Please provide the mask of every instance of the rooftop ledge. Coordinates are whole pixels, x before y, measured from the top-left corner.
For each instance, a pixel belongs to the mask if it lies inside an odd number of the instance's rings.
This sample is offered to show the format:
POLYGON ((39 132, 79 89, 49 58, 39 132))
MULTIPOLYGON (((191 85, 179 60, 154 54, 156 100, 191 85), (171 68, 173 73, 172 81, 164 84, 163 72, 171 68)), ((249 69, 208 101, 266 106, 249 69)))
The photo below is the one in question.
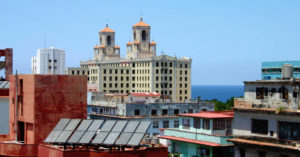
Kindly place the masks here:
POLYGON ((243 144, 259 146, 267 147, 284 149, 300 151, 300 141, 296 141, 286 140, 274 138, 253 137, 243 137, 239 136, 232 139, 228 139, 228 141, 229 141, 236 144, 243 144))

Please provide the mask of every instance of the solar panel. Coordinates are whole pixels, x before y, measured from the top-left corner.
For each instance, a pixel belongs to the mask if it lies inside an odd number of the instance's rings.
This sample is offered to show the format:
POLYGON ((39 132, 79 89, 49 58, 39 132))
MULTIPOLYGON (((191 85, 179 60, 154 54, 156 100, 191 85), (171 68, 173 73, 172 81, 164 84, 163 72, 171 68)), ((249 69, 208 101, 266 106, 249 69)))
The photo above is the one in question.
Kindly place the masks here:
POLYGON ((92 143, 95 144, 102 144, 103 142, 106 138, 109 133, 110 132, 99 132, 95 138, 94 139, 92 143))
POLYGON ((106 122, 105 122, 100 130, 102 132, 110 132, 114 125, 115 125, 116 121, 117 120, 106 120, 106 122))
POLYGON ((122 131, 126 125, 128 121, 126 121, 120 120, 122 121, 117 121, 117 122, 111 132, 122 132, 122 131))
POLYGON ((79 131, 86 131, 90 125, 93 121, 93 120, 88 119, 90 120, 86 119, 84 120, 83 120, 77 129, 79 131))
POLYGON ((134 132, 139 124, 141 122, 139 121, 129 121, 126 126, 124 130, 122 131, 125 132, 134 132))
POLYGON ((142 133, 146 133, 151 123, 151 121, 141 121, 139 125, 135 131, 136 132, 142 133))
POLYGON ((119 136, 120 134, 120 132, 110 132, 107 137, 103 143, 104 144, 109 145, 113 145, 119 136))
POLYGON ((89 144, 91 140, 94 136, 96 132, 92 131, 94 132, 86 131, 88 132, 85 132, 83 136, 81 138, 78 143, 83 144, 89 144))
POLYGON ((70 121, 70 119, 63 118, 61 119, 60 120, 57 124, 53 130, 58 131, 62 131, 67 125, 70 121))
POLYGON ((134 133, 130 139, 128 143, 128 145, 135 146, 139 145, 144 136, 144 133, 134 133))
POLYGON ((126 133, 125 132, 121 133, 121 134, 115 143, 117 145, 126 145, 131 137, 133 133, 126 133))
POLYGON ((66 142, 71 134, 72 134, 73 131, 62 131, 58 137, 55 141, 55 143, 66 143, 66 142))
POLYGON ((85 132, 86 131, 75 131, 71 137, 68 141, 68 143, 78 143, 78 142, 85 132))
POLYGON ((53 130, 44 141, 46 143, 53 143, 60 134, 62 131, 57 131, 53 130))
POLYGON ((82 119, 72 119, 64 129, 65 130, 72 131, 77 127, 81 120, 82 119))
POLYGON ((94 132, 98 130, 104 121, 105 120, 94 120, 88 129, 88 131, 94 131, 94 132))

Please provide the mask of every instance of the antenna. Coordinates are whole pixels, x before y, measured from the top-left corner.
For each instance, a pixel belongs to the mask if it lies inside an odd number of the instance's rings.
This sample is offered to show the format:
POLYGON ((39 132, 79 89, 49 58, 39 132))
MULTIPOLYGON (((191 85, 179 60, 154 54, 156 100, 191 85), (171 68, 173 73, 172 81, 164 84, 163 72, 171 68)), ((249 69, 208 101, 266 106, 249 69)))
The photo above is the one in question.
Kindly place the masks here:
POLYGON ((44 34, 44 50, 46 47, 46 34, 44 34))

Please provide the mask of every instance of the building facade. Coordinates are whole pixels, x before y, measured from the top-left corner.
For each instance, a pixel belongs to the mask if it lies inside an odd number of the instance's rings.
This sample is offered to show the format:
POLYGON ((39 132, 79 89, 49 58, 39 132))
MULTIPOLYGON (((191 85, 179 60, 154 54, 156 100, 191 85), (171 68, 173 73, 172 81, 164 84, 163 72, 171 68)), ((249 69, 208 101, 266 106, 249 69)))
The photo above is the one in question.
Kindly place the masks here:
POLYGON ((179 128, 167 128, 163 129, 162 134, 163 135, 158 138, 162 139, 166 139, 169 146, 169 152, 173 154, 179 154, 184 157, 233 157, 234 153, 233 148, 233 144, 226 139, 232 139, 232 134, 233 112, 231 111, 215 112, 217 111, 203 111, 203 112, 188 114, 180 114, 179 121, 179 128))
MULTIPOLYGON (((80 71, 88 69, 88 76, 89 84, 93 84, 93 87, 97 87, 97 91, 108 93, 119 93, 126 94, 138 92, 156 92, 171 97, 171 100, 175 102, 182 102, 191 99, 191 66, 192 60, 186 57, 180 58, 164 55, 156 56, 156 44, 154 41, 150 41, 150 26, 141 20, 132 27, 133 41, 129 41, 126 46, 127 48, 127 53, 126 58, 120 58, 120 47, 115 45, 115 32, 107 26, 99 32, 99 46, 94 46, 94 59, 92 60, 80 62, 80 71)), ((68 75, 82 75, 75 72, 74 67, 66 70, 68 75)))
POLYGON ((65 74, 65 51, 52 47, 44 49, 38 49, 37 52, 37 56, 32 58, 31 64, 31 68, 32 74, 65 74))
POLYGON ((276 79, 280 79, 282 78, 281 71, 282 73, 282 68, 284 64, 289 64, 293 66, 293 77, 296 78, 300 78, 300 61, 275 61, 271 62, 262 62, 262 71, 261 78, 264 80, 276 79))
POLYGON ((88 99, 88 116, 93 119, 121 119, 132 120, 136 119, 148 121, 153 121, 148 131, 149 136, 155 136, 159 135, 161 128, 179 128, 179 123, 178 114, 189 113, 196 113, 202 111, 214 111, 214 104, 206 102, 186 102, 178 103, 170 102, 170 100, 166 100, 159 98, 162 96, 158 93, 141 93, 121 94, 103 94, 97 92, 90 95, 88 99))
POLYGON ((233 131, 234 139, 228 140, 234 143, 236 157, 299 157, 300 151, 299 147, 300 143, 300 136, 299 129, 300 131, 299 104, 300 80, 292 78, 292 73, 289 77, 291 78, 271 80, 245 81, 245 93, 244 98, 236 98, 234 104, 234 127, 233 131))
POLYGON ((87 118, 87 109, 86 105, 87 99, 87 91, 86 78, 82 76, 54 75, 10 75, 9 90, 9 134, 4 134, 0 135, 0 156, 38 156, 38 145, 43 142, 52 129, 61 118, 76 118, 83 119, 87 118))

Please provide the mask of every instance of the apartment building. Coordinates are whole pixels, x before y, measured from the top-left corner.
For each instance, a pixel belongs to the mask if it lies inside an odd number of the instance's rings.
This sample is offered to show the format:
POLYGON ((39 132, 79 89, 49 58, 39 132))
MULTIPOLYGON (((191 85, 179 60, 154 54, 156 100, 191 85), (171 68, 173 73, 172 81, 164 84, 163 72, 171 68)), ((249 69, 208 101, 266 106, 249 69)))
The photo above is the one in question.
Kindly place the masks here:
POLYGON ((244 98, 236 98, 234 104, 234 127, 233 131, 234 139, 228 140, 234 143, 236 157, 300 157, 300 131, 299 104, 300 80, 298 79, 292 78, 292 73, 286 74, 285 70, 284 68, 282 74, 285 79, 269 80, 247 81, 245 82, 245 91, 244 98))
POLYGON ((293 66, 292 73, 293 71, 293 77, 296 78, 300 78, 300 61, 272 61, 268 62, 262 62, 262 71, 261 78, 265 80, 276 79, 281 79, 282 77, 281 73, 282 71, 283 65, 288 64, 292 66, 293 66))
POLYGON ((227 139, 231 139, 232 137, 233 111, 204 111, 197 113, 193 113, 179 114, 179 128, 167 128, 163 129, 160 137, 161 143, 165 143, 169 148, 169 152, 172 154, 180 154, 180 156, 185 157, 233 157, 234 154, 233 145, 232 143, 227 141, 227 139), (167 139, 167 142, 162 141, 167 139))
POLYGON ((202 111, 214 111, 214 104, 207 102, 180 102, 176 103, 169 101, 171 99, 163 98, 161 94, 155 92, 151 93, 141 93, 119 94, 107 94, 99 92, 90 92, 88 100, 88 116, 92 119, 119 119, 132 120, 136 119, 148 121, 153 121, 147 133, 151 136, 157 136, 160 132, 160 128, 179 128, 179 123, 178 114, 191 113, 196 113, 202 111))
POLYGON ((79 69, 69 68, 66 70, 69 75, 82 75, 81 71, 88 69, 88 73, 83 74, 88 76, 88 84, 97 84, 92 87, 97 87, 97 91, 108 93, 116 93, 116 92, 124 94, 139 92, 156 92, 171 97, 171 100, 175 102, 183 102, 191 98, 191 65, 192 61, 191 58, 184 57, 180 58, 169 56, 165 54, 156 57, 156 44, 154 41, 150 41, 151 37, 150 30, 150 25, 146 24, 142 19, 136 24, 132 26, 133 40, 126 43, 127 53, 126 58, 120 58, 120 47, 115 44, 115 31, 108 27, 108 26, 99 32, 99 46, 94 46, 94 59, 87 61, 81 61, 79 69))
POLYGON ((32 74, 65 74, 65 51, 53 47, 49 47, 51 48, 39 49, 37 51, 37 55, 36 57, 32 57, 31 68, 32 74))

